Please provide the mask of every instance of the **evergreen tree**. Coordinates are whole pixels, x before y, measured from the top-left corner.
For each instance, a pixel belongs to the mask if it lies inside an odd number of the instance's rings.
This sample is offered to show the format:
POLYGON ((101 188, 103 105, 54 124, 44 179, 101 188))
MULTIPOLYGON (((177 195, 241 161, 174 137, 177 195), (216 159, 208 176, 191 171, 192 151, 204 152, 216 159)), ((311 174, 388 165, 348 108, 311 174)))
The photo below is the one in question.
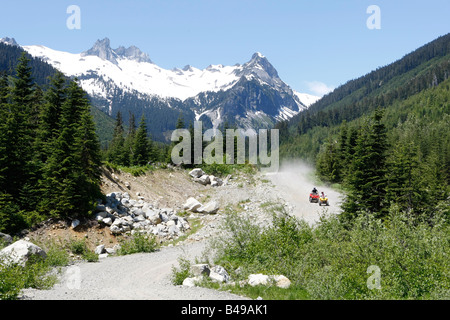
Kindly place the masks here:
POLYGON ((97 199, 101 197, 100 185, 101 179, 101 173, 100 169, 102 164, 101 162, 100 143, 95 131, 95 125, 91 114, 89 105, 85 103, 82 113, 75 140, 75 146, 79 153, 80 162, 83 180, 81 182, 80 189, 83 199, 85 199, 84 204, 86 205, 85 212, 91 209, 91 204, 97 199))
POLYGON ((178 117, 176 125, 176 129, 184 129, 185 127, 185 125, 183 115, 184 114, 180 113, 179 117, 178 117))
POLYGON ((59 134, 48 145, 48 159, 44 167, 42 188, 44 196, 41 202, 41 211, 47 211, 52 216, 76 216, 88 212, 95 198, 99 196, 98 189, 99 181, 100 151, 93 124, 90 114, 90 107, 84 92, 73 80, 67 88, 67 98, 62 105, 59 126, 59 134))
POLYGON ((151 149, 148 137, 145 115, 144 114, 141 118, 139 126, 137 130, 133 146, 133 156, 132 163, 133 165, 142 166, 146 165, 150 161, 151 149))
POLYGON ((61 72, 57 72, 50 80, 50 85, 46 92, 44 96, 45 102, 42 109, 41 116, 41 126, 39 134, 41 140, 44 143, 51 141, 59 132, 59 125, 61 114, 62 106, 67 97, 66 80, 64 76, 61 72))
POLYGON ((121 114, 119 110, 116 117, 116 123, 112 140, 108 152, 108 160, 112 163, 122 165, 126 165, 129 163, 125 145, 123 122, 121 114))
POLYGON ((6 192, 14 198, 21 199, 26 204, 26 195, 22 194, 22 190, 30 176, 35 174, 30 166, 33 153, 34 139, 34 131, 35 127, 33 115, 33 84, 31 76, 31 69, 28 65, 29 60, 23 52, 16 69, 17 76, 13 80, 13 85, 10 92, 11 99, 5 119, 3 130, 4 130, 4 138, 7 142, 4 150, 6 157, 6 167, 4 170, 4 176, 7 182, 6 187, 6 192))
POLYGON ((400 206, 400 209, 404 210, 407 212, 416 211, 419 209, 418 204, 424 199, 420 199, 420 194, 423 194, 423 184, 419 183, 418 179, 419 157, 417 148, 412 141, 399 141, 393 149, 392 153, 387 162, 388 169, 387 174, 387 190, 386 198, 388 202, 393 202, 400 206))
POLYGON ((343 206, 345 211, 344 217, 351 219, 358 211, 367 211, 377 216, 382 216, 386 213, 385 200, 385 196, 387 183, 386 178, 386 152, 387 148, 386 133, 384 125, 382 121, 383 113, 381 110, 377 110, 374 114, 372 122, 367 129, 362 131, 358 138, 352 163, 350 172, 348 176, 347 183, 349 190, 346 200, 343 206))
POLYGON ((136 124, 135 117, 134 113, 129 112, 129 123, 128 128, 127 135, 124 142, 124 150, 123 165, 128 167, 131 163, 133 158, 133 147, 136 134, 136 124))

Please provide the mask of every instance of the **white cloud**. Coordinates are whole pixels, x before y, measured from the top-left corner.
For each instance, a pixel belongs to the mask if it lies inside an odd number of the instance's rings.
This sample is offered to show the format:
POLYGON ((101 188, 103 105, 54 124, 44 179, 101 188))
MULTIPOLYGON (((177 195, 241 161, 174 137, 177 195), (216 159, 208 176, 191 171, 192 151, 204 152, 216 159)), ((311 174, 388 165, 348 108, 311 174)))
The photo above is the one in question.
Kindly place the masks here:
POLYGON ((306 84, 311 92, 314 94, 322 97, 324 95, 334 90, 335 88, 331 86, 329 86, 322 82, 318 81, 309 81, 311 82, 306 82, 306 84))

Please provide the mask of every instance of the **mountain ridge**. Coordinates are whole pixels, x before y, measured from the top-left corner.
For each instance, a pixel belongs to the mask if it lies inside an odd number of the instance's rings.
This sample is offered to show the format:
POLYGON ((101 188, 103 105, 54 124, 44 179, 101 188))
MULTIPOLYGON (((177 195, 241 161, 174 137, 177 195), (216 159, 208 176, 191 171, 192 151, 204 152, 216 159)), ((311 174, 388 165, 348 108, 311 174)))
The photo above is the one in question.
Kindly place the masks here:
POLYGON ((158 140, 167 141, 169 131, 174 129, 178 117, 181 113, 187 123, 197 120, 204 121, 206 126, 219 127, 225 124, 248 128, 271 128, 277 121, 289 119, 320 98, 316 96, 296 92, 280 78, 276 69, 262 53, 256 51, 246 63, 229 66, 218 64, 212 64, 202 70, 189 65, 182 68, 164 69, 152 62, 148 55, 135 46, 111 48, 109 37, 96 41, 90 49, 77 54, 54 50, 40 45, 22 46, 30 55, 41 59, 72 78, 77 78, 80 85, 90 96, 96 107, 114 118, 119 110, 127 122, 129 111, 139 117, 145 114, 152 136, 158 140))

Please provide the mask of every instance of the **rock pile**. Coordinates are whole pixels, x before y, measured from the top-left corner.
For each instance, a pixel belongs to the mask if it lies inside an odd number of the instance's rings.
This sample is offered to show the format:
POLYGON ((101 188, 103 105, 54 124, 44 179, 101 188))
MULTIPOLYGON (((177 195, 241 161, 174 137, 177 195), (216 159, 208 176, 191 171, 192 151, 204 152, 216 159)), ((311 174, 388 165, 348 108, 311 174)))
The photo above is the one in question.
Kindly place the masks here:
POLYGON ((205 204, 204 205, 194 198, 192 197, 188 199, 187 200, 183 206, 183 209, 189 211, 196 213, 215 214, 220 208, 220 207, 217 201, 211 201, 205 204))
POLYGON ((196 168, 189 172, 189 174, 192 178, 193 176, 193 180, 203 185, 208 185, 209 183, 212 187, 216 187, 224 185, 227 183, 231 176, 232 175, 228 175, 225 181, 213 175, 209 175, 204 172, 201 168, 196 168))
MULTIPOLYGON (((218 265, 211 268, 208 264, 195 264, 190 267, 190 273, 194 276, 186 278, 183 282, 183 286, 191 287, 195 286, 202 281, 204 277, 208 278, 212 281, 218 283, 226 283, 231 285, 235 285, 235 282, 230 282, 231 279, 228 273, 222 266, 218 265)), ((247 279, 239 282, 240 286, 246 285, 255 286, 260 285, 269 286, 274 285, 280 288, 289 288, 291 283, 289 279, 282 275, 274 275, 254 274, 250 274, 247 279)))
POLYGON ((110 227, 111 233, 117 235, 127 232, 138 232, 152 234, 161 238, 169 239, 173 239, 181 235, 190 228, 188 221, 182 217, 178 216, 172 208, 158 208, 152 204, 145 202, 143 197, 138 196, 138 200, 131 199, 128 193, 114 192, 106 195, 106 204, 100 202, 97 206, 96 220, 110 227))

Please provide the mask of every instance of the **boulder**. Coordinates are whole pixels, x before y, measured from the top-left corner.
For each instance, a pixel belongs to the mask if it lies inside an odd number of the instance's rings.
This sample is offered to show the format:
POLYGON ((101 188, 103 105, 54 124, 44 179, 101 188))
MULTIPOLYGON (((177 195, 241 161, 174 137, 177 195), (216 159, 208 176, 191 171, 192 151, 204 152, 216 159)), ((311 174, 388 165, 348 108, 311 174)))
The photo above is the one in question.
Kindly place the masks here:
POLYGON ((24 266, 28 259, 34 256, 43 257, 41 258, 46 258, 46 253, 43 249, 36 245, 28 241, 24 240, 19 240, 6 247, 0 251, 0 257, 5 258, 7 262, 15 263, 24 266))
POLYGON ((273 278, 276 283, 276 286, 282 288, 286 289, 290 287, 291 282, 288 278, 283 275, 274 275, 273 278))
POLYGON ((194 178, 194 181, 199 183, 203 185, 206 185, 210 183, 210 180, 209 175, 203 174, 205 175, 203 175, 198 178, 194 178))
POLYGON ((195 198, 192 197, 188 199, 187 200, 183 206, 183 209, 194 212, 197 212, 197 209, 201 207, 202 205, 200 202, 195 199, 195 198))
POLYGON ((269 280, 270 280, 268 275, 260 274, 250 274, 248 277, 248 283, 250 286, 265 285, 269 284, 269 280))
POLYGON ((76 219, 72 221, 71 224, 71 228, 74 229, 78 226, 80 225, 80 221, 76 219))
POLYGON ((95 254, 99 255, 105 252, 105 245, 100 245, 96 247, 94 253, 95 251, 95 254))
POLYGON ((209 214, 215 214, 220 208, 219 203, 215 201, 211 201, 197 209, 197 212, 209 214))
POLYGON ((202 176, 203 175, 205 175, 205 173, 202 169, 198 168, 197 168, 193 169, 193 170, 189 172, 189 176, 190 175, 194 178, 198 178, 202 176))
POLYGON ((109 226, 111 226, 113 222, 112 219, 113 218, 108 217, 106 219, 105 217, 102 221, 103 223, 109 226))
POLYGON ((191 266, 190 270, 193 275, 198 276, 205 275, 209 276, 211 271, 210 268, 211 267, 207 264, 196 264, 191 266))
POLYGON ((230 278, 226 270, 221 266, 217 265, 212 268, 210 273, 209 276, 210 277, 212 281, 221 283, 226 282, 227 282, 231 279, 230 278))
POLYGON ((168 230, 169 234, 174 235, 178 234, 179 232, 180 234, 180 230, 176 225, 172 225, 168 227, 168 230))
POLYGON ((0 241, 2 241, 9 245, 10 244, 12 243, 13 239, 10 235, 3 233, 0 232, 0 241))
POLYGON ((182 285, 184 286, 191 287, 195 287, 197 283, 201 281, 201 277, 199 276, 195 277, 186 278, 183 282, 182 285))
POLYGON ((114 234, 119 234, 123 232, 122 228, 117 225, 112 225, 110 228, 111 233, 114 234))

